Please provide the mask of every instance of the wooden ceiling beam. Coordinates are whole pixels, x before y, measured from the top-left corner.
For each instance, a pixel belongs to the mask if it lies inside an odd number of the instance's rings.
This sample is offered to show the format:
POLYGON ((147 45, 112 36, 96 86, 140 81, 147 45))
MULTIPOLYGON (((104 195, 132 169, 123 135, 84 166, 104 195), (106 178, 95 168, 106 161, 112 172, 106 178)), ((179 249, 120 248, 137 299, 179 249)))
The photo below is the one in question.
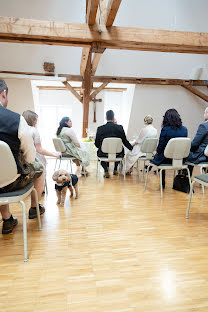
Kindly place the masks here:
MULTIPOLYGON (((180 85, 201 86, 208 86, 208 80, 194 80, 184 79, 154 78, 132 77, 109 76, 92 76, 91 79, 94 82, 103 82, 125 84, 139 84, 160 85, 180 85)), ((54 74, 50 75, 43 73, 24 72, 14 71, 0 71, 0 75, 2 76, 9 74, 19 76, 20 75, 28 76, 29 79, 30 77, 31 76, 49 76, 55 77, 54 74)), ((56 75, 61 78, 64 78, 68 81, 81 82, 83 82, 83 77, 79 75, 60 74, 56 75)))
POLYGON ((199 90, 193 87, 194 86, 187 85, 183 85, 181 86, 187 89, 187 90, 199 97, 205 101, 208 102, 208 96, 199 90))
POLYGON ((102 55, 102 53, 94 53, 92 63, 92 75, 95 75, 95 73, 97 69, 100 59, 102 55))
POLYGON ((90 96, 90 100, 94 99, 97 94, 105 88, 105 86, 110 82, 105 82, 101 84, 102 85, 98 87, 90 96))
POLYGON ((99 0, 88 0, 87 9, 87 24, 90 25, 94 25, 96 20, 97 10, 98 10, 99 0))
POLYGON ((90 48, 83 48, 82 51, 82 55, 80 67, 80 75, 83 76, 84 76, 84 75, 86 68, 87 63, 90 51, 90 48))
POLYGON ((158 30, 112 26, 108 29, 103 25, 98 25, 90 26, 83 24, 78 24, 58 22, 43 21, 31 20, 19 18, 14 18, 0 17, 0 41, 5 42, 13 42, 37 44, 66 45, 72 46, 89 47, 92 45, 96 48, 104 48, 138 50, 152 51, 171 52, 185 53, 208 54, 208 33, 187 32, 177 31, 158 30))
POLYGON ((66 88, 67 89, 82 103, 83 101, 83 99, 75 89, 66 81, 64 82, 62 82, 66 88))
MULTIPOLYGON (((50 86, 38 85, 40 86, 35 86, 40 90, 62 91, 64 90, 65 91, 67 90, 65 86, 50 86)), ((127 90, 127 88, 104 88, 103 91, 112 92, 112 91, 115 92, 123 92, 127 90)), ((80 91, 79 92, 83 89, 80 87, 74 87, 72 88, 76 91, 80 91)), ((96 90, 99 89, 95 87, 91 90, 96 90)))
POLYGON ((116 16, 118 10, 121 3, 121 0, 109 0, 108 3, 106 15, 105 24, 107 27, 112 26, 116 16))

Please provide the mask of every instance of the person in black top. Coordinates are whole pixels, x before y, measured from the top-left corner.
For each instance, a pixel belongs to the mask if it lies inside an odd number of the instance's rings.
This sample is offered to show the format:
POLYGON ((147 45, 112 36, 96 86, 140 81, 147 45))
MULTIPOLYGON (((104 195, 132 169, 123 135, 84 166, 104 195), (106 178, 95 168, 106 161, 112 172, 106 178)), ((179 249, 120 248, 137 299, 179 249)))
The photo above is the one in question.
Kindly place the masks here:
MULTIPOLYGON (((102 152, 101 148, 103 140, 103 139, 111 137, 121 138, 124 145, 127 149, 132 150, 133 146, 131 145, 127 139, 122 125, 118 125, 114 123, 114 111, 110 110, 106 112, 106 115, 107 123, 97 128, 96 138, 95 141, 95 145, 98 149, 97 153, 98 157, 107 157, 107 154, 102 152)), ((109 178, 110 176, 108 171, 109 165, 109 164, 110 163, 101 161, 101 164, 104 170, 104 177, 109 178)), ((119 162, 115 162, 113 175, 117 175, 118 173, 117 169, 119 162)), ((124 150, 123 148, 122 152, 117 154, 117 157, 123 157, 124 155, 124 150)))

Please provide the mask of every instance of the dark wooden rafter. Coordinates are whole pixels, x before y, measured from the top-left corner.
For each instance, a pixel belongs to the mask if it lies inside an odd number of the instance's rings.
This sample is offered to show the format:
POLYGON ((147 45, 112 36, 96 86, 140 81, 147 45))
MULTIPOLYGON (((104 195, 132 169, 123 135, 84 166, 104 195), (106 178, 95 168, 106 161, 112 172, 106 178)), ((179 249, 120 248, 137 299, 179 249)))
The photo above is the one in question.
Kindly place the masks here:
POLYGON ((106 13, 105 24, 107 27, 112 26, 116 16, 118 10, 121 3, 121 0, 109 0, 108 3, 107 9, 106 13))
POLYGON ((64 84, 64 85, 76 98, 82 103, 83 100, 79 93, 69 84, 70 83, 66 81, 62 83, 64 84))
POLYGON ((102 85, 98 87, 90 96, 90 98, 91 100, 95 98, 96 95, 105 88, 105 86, 110 82, 105 82, 101 84, 102 85))
POLYGON ((208 102, 208 95, 205 94, 199 90, 190 85, 184 85, 186 84, 182 85, 182 87, 186 88, 187 90, 199 97, 205 101, 208 102))
POLYGON ((111 26, 108 30, 105 25, 97 25, 91 26, 83 24, 31 20, 19 18, 14 18, 0 17, 0 41, 5 42, 12 42, 38 44, 65 45, 71 46, 88 47, 93 46, 94 52, 96 49, 109 48, 116 49, 137 50, 184 53, 208 54, 208 33, 174 31, 147 29, 111 26))

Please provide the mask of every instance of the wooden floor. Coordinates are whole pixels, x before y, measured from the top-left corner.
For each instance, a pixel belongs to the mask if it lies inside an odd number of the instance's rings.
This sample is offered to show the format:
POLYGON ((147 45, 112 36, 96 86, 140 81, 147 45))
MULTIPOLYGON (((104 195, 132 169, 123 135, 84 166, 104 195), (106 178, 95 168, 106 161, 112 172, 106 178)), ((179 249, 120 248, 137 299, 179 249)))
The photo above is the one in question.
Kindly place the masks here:
MULTIPOLYGON (((0 236, 0 312, 132 312, 169 312, 173 311, 184 312, 208 312, 208 224, 207 189, 203 198, 200 187, 196 187, 192 203, 189 220, 184 219, 188 195, 175 191, 171 188, 172 176, 168 176, 166 188, 164 192, 164 199, 160 200, 159 182, 157 177, 151 172, 147 192, 143 190, 144 185, 143 181, 139 182, 136 173, 124 182, 122 177, 96 180, 94 166, 90 168, 91 176, 87 178, 81 178, 79 184, 80 195, 79 199, 70 201, 68 196, 64 208, 57 207, 54 186, 49 173, 48 178, 49 194, 45 200, 46 212, 42 219, 43 230, 38 232, 36 220, 28 220, 28 237, 29 263, 23 263, 22 223, 20 206, 11 206, 12 212, 19 220, 19 224, 11 235, 0 236)), ((29 207, 29 199, 26 206, 29 207)))

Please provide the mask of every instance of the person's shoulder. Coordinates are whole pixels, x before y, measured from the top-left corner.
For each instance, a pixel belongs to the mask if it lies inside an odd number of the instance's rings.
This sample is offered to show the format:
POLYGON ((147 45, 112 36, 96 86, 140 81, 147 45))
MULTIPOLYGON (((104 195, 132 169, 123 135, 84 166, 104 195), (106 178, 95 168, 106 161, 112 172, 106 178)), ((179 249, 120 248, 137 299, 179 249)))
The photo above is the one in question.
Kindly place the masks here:
POLYGON ((4 107, 5 106, 2 106, 4 110, 8 112, 11 116, 14 116, 19 118, 22 116, 20 114, 13 111, 9 109, 4 107))

